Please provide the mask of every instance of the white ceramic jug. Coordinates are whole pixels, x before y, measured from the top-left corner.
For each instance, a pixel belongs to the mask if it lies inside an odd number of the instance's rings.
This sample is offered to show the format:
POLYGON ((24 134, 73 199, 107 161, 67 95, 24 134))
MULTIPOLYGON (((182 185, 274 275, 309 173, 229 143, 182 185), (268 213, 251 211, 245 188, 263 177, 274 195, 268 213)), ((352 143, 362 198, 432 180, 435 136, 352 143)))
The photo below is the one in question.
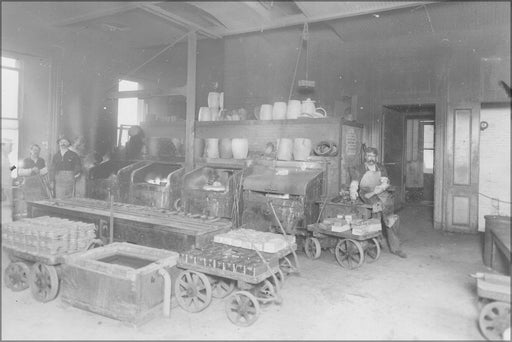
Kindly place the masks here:
POLYGON ((209 108, 207 107, 200 107, 198 115, 198 121, 211 121, 211 113, 209 108))
POLYGON ((302 110, 302 106, 300 101, 298 100, 290 100, 288 103, 286 115, 286 119, 297 119, 300 115, 302 110))
POLYGON ((281 120, 286 119, 287 106, 286 102, 275 102, 273 106, 272 115, 272 119, 275 120, 281 120))
POLYGON ((296 138, 294 139, 293 150, 293 159, 296 160, 303 161, 307 160, 307 159, 311 153, 312 149, 312 143, 310 139, 304 138, 296 138))
POLYGON ((220 108, 219 97, 219 93, 215 92, 210 92, 208 95, 208 107, 211 108, 220 108))
POLYGON ((264 104, 260 106, 259 115, 255 117, 259 120, 272 120, 272 116, 273 106, 270 104, 264 104))
POLYGON ((280 138, 282 139, 278 139, 278 143, 277 152, 276 158, 279 160, 283 160, 287 161, 292 160, 293 146, 293 140, 288 138, 280 138))
POLYGON ((246 159, 248 155, 248 139, 244 138, 233 138, 232 141, 232 154, 234 159, 246 159))
POLYGON ((205 153, 207 158, 219 158, 219 139, 217 138, 207 138, 206 141, 205 147, 206 153, 205 153))

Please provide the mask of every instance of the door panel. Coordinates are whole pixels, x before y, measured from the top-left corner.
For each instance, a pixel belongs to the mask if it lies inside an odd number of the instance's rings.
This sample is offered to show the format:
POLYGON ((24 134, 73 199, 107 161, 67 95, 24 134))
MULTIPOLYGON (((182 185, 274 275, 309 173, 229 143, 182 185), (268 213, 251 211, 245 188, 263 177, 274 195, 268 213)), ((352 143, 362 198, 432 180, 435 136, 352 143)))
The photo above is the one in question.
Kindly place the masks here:
POLYGON ((391 185, 396 187, 395 199, 396 199, 395 205, 398 207, 404 202, 405 191, 404 187, 403 172, 404 135, 405 119, 403 114, 395 110, 384 107, 384 114, 383 118, 384 122, 384 133, 382 158, 382 162, 387 169, 391 185))
POLYGON ((477 232, 478 181, 478 162, 479 116, 480 108, 479 104, 462 104, 457 106, 451 105, 448 109, 446 135, 445 174, 445 198, 446 212, 444 226, 444 230, 473 233, 477 232))

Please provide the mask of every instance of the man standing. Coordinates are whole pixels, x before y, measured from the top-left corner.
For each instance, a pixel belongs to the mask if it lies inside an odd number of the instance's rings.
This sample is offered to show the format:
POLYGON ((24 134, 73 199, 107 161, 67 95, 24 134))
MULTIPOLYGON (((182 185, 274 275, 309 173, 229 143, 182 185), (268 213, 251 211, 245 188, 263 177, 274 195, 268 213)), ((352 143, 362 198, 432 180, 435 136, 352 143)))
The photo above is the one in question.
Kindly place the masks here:
POLYGON ((406 254, 400 250, 400 242, 397 235, 399 226, 399 220, 398 215, 394 214, 394 203, 393 194, 388 191, 390 185, 388 175, 384 166, 377 162, 378 152, 376 148, 371 147, 365 149, 365 162, 349 170, 351 180, 350 189, 350 196, 352 200, 356 200, 359 196, 364 203, 375 205, 380 202, 382 209, 382 222, 385 228, 384 233, 388 242, 390 252, 403 258, 406 258, 406 254))
POLYGON ((40 153, 41 149, 38 144, 32 144, 29 149, 30 156, 23 160, 23 165, 21 166, 18 174, 21 176, 28 176, 39 175, 39 174, 43 175, 47 173, 46 164, 44 159, 40 157, 40 153))
POLYGON ((78 177, 80 177, 82 167, 80 157, 73 151, 69 150, 70 142, 67 138, 63 137, 58 139, 59 151, 54 156, 52 160, 51 175, 52 184, 54 188, 54 193, 56 198, 60 198, 73 197, 75 190, 75 182, 78 177))

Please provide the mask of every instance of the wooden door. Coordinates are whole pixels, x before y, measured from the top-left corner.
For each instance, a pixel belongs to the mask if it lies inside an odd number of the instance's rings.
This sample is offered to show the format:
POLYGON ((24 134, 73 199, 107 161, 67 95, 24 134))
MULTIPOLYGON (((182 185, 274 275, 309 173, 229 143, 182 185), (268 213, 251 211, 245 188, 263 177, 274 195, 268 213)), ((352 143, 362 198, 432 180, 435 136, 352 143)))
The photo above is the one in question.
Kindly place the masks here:
POLYGON ((478 201, 479 139, 479 122, 480 104, 469 104, 449 105, 447 114, 445 159, 444 176, 445 210, 444 230, 451 231, 477 233, 478 201))
POLYGON ((405 192, 404 181, 404 156, 404 138, 405 116, 401 112, 388 108, 384 108, 383 123, 383 143, 381 160, 388 172, 391 184, 396 188, 395 197, 395 206, 399 208, 404 201, 405 192))

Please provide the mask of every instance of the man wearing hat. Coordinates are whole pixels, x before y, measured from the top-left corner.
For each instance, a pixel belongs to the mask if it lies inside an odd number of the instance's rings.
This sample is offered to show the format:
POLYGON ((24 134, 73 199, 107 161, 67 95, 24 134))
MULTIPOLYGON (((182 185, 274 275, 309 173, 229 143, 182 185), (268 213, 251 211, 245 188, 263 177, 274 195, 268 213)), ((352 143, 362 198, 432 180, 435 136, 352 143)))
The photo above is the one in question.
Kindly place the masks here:
POLYGON ((399 220, 398 215, 394 214, 394 203, 393 194, 388 191, 390 185, 388 175, 384 166, 377 162, 378 149, 371 147, 365 149, 365 162, 349 170, 351 180, 350 187, 350 198, 354 201, 359 197, 364 203, 373 205, 380 204, 382 208, 382 220, 385 227, 384 234, 387 238, 389 246, 390 252, 402 258, 406 258, 406 254, 400 249, 400 242, 397 235, 399 226, 399 220))
POLYGON ((71 144, 68 138, 62 137, 57 140, 59 147, 59 151, 54 156, 52 160, 50 177, 54 190, 54 194, 56 198, 60 198, 73 197, 75 189, 75 181, 80 176, 82 167, 80 157, 74 152, 69 149, 71 144))

